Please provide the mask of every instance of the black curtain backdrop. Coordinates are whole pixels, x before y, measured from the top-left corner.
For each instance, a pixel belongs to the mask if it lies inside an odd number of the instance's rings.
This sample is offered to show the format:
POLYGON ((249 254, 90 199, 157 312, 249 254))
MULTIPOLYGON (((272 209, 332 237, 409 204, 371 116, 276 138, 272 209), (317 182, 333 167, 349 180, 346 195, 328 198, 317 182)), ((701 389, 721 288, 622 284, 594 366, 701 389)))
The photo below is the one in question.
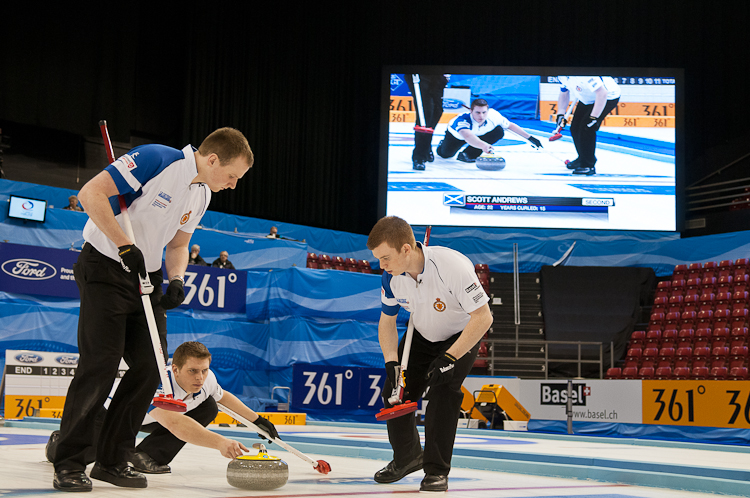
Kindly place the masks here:
MULTIPOLYGON (((540 275, 542 310, 545 323, 545 339, 549 341, 588 341, 605 343, 603 373, 610 367, 610 343, 614 342, 614 357, 616 362, 623 356, 625 346, 641 313, 641 306, 646 303, 655 284, 655 274, 651 268, 589 267, 563 267, 543 266, 540 275)), ((549 345, 549 357, 577 359, 577 347, 573 345, 549 345)), ((577 376, 577 364, 567 363, 552 363, 549 368, 552 376, 577 376)), ((587 346, 582 348, 582 359, 599 359, 599 347, 587 346)), ((599 376, 599 364, 583 364, 582 373, 583 377, 599 376)))
MULTIPOLYGON (((360 3, 310 2, 299 5, 234 1, 163 3, 138 0, 125 3, 53 3, 32 1, 3 6, 0 34, 0 121, 6 134, 13 135, 13 124, 56 130, 79 136, 97 136, 97 121, 107 118, 114 140, 127 142, 134 135, 177 147, 198 142, 217 126, 235 126, 246 134, 257 156, 256 165, 235 191, 216 195, 211 209, 245 215, 367 234, 377 218, 381 67, 391 64, 537 66, 672 67, 685 68, 685 152, 688 184, 721 165, 699 160, 707 151, 741 139, 750 132, 750 122, 744 109, 750 62, 743 54, 748 40, 749 3, 664 0, 469 2, 360 3)), ((37 152, 46 146, 19 134, 13 137, 15 144, 31 143, 37 152)))

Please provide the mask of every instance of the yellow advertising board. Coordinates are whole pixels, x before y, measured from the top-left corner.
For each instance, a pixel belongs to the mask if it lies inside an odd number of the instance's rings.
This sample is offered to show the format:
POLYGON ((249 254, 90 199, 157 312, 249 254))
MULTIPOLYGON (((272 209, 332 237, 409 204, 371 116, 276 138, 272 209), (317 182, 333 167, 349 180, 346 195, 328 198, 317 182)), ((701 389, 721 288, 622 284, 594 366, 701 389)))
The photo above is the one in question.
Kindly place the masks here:
MULTIPOLYGON (((275 425, 306 425, 306 413, 272 412, 257 412, 275 425)), ((236 425, 240 423, 228 414, 220 412, 211 424, 225 424, 236 425)))
POLYGON ((643 424, 695 426, 748 429, 750 425, 750 381, 685 380, 675 381, 655 381, 643 380, 642 385, 643 424))
MULTIPOLYGON (((21 419, 25 417, 30 417, 35 415, 35 410, 52 409, 62 411, 65 401, 65 396, 50 396, 28 395, 5 395, 5 419, 21 419)), ((41 415, 37 412, 37 416, 41 415)))

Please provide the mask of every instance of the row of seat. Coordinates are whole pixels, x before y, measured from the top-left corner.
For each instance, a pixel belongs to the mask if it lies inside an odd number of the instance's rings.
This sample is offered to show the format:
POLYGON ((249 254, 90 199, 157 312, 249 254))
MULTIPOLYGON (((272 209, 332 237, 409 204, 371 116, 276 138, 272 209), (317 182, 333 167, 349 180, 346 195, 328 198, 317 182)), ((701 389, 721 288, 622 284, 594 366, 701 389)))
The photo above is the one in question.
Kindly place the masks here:
POLYGON ((615 367, 608 369, 606 379, 677 380, 748 380, 748 368, 744 366, 729 367, 723 366, 710 367, 706 366, 686 367, 679 367, 664 366, 660 367, 643 367, 639 369, 632 367, 615 367))
POLYGON ((702 278, 709 276, 718 277, 722 275, 729 275, 738 272, 748 273, 750 269, 750 258, 740 258, 733 262, 732 260, 725 260, 718 262, 711 261, 703 263, 696 263, 676 265, 673 271, 673 278, 680 277, 684 280, 697 277, 702 278))
POLYGON ((744 273, 743 274, 714 277, 679 279, 660 281, 657 286, 655 297, 669 297, 679 295, 685 296, 692 295, 701 295, 708 292, 726 292, 731 294, 735 292, 750 290, 750 274, 744 273))
POLYGON ((634 331, 626 349, 641 348, 641 349, 671 347, 678 348, 682 346, 703 347, 726 344, 730 347, 746 345, 749 340, 747 327, 736 327, 730 330, 726 328, 700 328, 696 330, 685 328, 680 330, 668 329, 663 331, 658 329, 646 331, 634 331))
POLYGON ((367 260, 357 260, 353 258, 345 258, 338 256, 331 256, 324 254, 317 255, 309 252, 307 258, 307 268, 320 269, 334 269, 342 271, 347 271, 365 273, 379 273, 372 269, 367 260))
POLYGON ((654 303, 652 309, 652 313, 664 313, 694 311, 715 311, 727 309, 738 309, 747 308, 750 300, 750 292, 744 291, 739 291, 732 293, 722 291, 717 294, 713 292, 705 292, 699 295, 695 294, 687 295, 679 294, 671 296, 658 296, 654 298, 654 303))

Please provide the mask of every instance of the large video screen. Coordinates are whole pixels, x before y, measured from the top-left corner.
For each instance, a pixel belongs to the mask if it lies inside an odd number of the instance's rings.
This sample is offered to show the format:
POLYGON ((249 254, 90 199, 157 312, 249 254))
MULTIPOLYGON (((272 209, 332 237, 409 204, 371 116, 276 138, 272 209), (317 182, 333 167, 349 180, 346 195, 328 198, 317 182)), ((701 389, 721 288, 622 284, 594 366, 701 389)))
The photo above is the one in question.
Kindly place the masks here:
POLYGON ((388 139, 382 161, 386 177, 384 214, 399 216, 416 225, 677 231, 677 181, 680 163, 676 138, 680 136, 682 71, 669 69, 514 68, 446 68, 434 67, 386 68, 382 133, 388 139))

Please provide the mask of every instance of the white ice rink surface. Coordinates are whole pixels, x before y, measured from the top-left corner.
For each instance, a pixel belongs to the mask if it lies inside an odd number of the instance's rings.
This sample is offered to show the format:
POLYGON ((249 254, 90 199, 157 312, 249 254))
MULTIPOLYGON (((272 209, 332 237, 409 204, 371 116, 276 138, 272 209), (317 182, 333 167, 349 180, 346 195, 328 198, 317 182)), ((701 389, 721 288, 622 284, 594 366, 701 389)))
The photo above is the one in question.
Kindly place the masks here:
MULTIPOLYGON (((394 484, 376 484, 372 479, 373 474, 387 463, 388 453, 380 449, 381 458, 330 456, 341 451, 333 443, 349 445, 366 453, 366 446, 387 441, 384 428, 354 429, 350 427, 280 426, 280 432, 294 446, 316 460, 323 459, 331 465, 333 471, 327 475, 318 474, 308 463, 270 444, 269 453, 281 457, 289 466, 289 479, 286 485, 271 491, 253 491, 234 488, 226 482, 227 461, 215 450, 187 445, 172 463, 172 473, 167 475, 148 475, 148 489, 122 489, 94 479, 94 491, 86 496, 159 497, 237 497, 241 496, 308 497, 362 497, 392 495, 406 496, 417 495, 423 472, 417 472, 394 484)), ((449 491, 443 495, 464 498, 507 497, 671 498, 675 497, 694 498, 718 495, 593 480, 550 477, 464 468, 461 463, 471 462, 465 457, 455 458, 450 475, 449 491)), ((487 431, 488 436, 458 435, 455 454, 472 447, 497 452, 498 460, 520 452, 539 455, 564 455, 590 458, 594 466, 599 458, 615 457, 630 461, 671 463, 688 465, 697 459, 712 468, 747 469, 750 464, 750 453, 634 446, 624 441, 622 445, 600 444, 583 437, 580 443, 570 439, 515 437, 510 433, 487 431)), ((0 498, 19 497, 40 497, 60 493, 52 488, 53 467, 44 459, 44 445, 51 430, 17 427, 0 427, 0 498)), ((248 434, 246 429, 222 429, 224 433, 236 438, 248 434)), ((242 441, 248 445, 259 440, 253 437, 242 441)), ((661 464, 653 463, 654 472, 661 464)), ((466 466, 477 466, 475 462, 466 466)))

